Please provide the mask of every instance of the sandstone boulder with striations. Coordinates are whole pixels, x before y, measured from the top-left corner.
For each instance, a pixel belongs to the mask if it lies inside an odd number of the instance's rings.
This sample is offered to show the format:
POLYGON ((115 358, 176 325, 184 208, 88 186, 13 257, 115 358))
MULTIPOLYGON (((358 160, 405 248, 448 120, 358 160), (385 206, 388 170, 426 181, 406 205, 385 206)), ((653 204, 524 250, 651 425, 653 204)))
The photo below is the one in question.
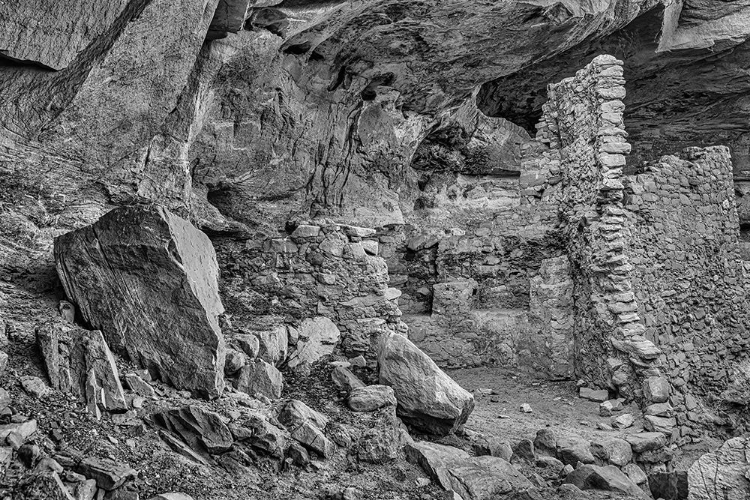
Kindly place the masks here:
POLYGON ((218 323, 218 316, 224 310, 218 294, 218 266, 213 248, 207 236, 185 220, 160 207, 123 207, 111 211, 94 224, 56 238, 54 252, 58 273, 68 296, 79 308, 84 319, 102 332, 112 350, 127 352, 131 359, 177 388, 192 391, 203 397, 215 397, 221 394, 223 387, 224 342, 218 323))
POLYGON ((405 421, 418 428, 432 433, 444 435, 456 429, 466 421, 474 408, 474 398, 470 393, 461 387, 436 365, 437 364, 404 336, 391 333, 381 340, 378 357, 380 384, 392 386, 396 396, 398 413, 405 421))

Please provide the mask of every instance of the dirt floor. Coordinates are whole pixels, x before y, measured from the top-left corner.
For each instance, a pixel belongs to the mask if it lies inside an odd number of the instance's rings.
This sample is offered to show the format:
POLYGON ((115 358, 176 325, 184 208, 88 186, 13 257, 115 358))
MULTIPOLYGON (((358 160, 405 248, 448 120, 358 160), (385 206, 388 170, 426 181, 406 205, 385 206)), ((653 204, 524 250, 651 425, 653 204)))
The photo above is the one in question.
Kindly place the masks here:
MULTIPOLYGON (((534 439, 536 432, 546 427, 558 428, 588 439, 611 437, 620 431, 604 431, 596 429, 598 423, 609 424, 610 417, 599 417, 599 404, 578 397, 575 382, 552 382, 518 374, 517 370, 498 368, 472 368, 448 372, 460 385, 474 394, 476 406, 466 425, 467 429, 489 435, 505 438, 512 443, 524 438, 534 439), (529 404, 533 412, 525 413, 519 409, 522 404, 529 404)), ((640 413, 635 404, 625 408, 621 413, 631 413, 637 417, 640 413)), ((638 432, 642 430, 642 422, 638 421, 627 432, 638 432)))

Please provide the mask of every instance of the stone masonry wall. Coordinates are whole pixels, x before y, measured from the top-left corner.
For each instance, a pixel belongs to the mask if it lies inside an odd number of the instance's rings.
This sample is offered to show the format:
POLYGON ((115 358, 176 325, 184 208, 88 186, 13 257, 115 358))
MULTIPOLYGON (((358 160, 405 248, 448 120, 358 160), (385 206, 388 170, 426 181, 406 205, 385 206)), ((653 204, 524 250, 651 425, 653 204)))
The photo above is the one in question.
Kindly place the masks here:
POLYGON ((515 366, 549 374, 555 378, 572 377, 572 364, 558 356, 569 349, 557 347, 554 332, 560 333, 554 318, 539 311, 532 311, 532 295, 540 299, 533 302, 535 306, 546 307, 550 305, 544 291, 537 294, 533 287, 547 282, 538 278, 548 260, 559 257, 563 250, 558 232, 552 227, 557 214, 546 205, 508 207, 501 211, 474 212, 474 220, 462 224, 460 228, 394 228, 380 234, 381 254, 386 258, 393 285, 404 293, 398 301, 409 329, 409 337, 442 367, 460 367, 486 365, 515 366), (561 372, 551 367, 564 367, 561 372))
MULTIPOLYGON (((679 433, 674 436, 684 442, 700 435, 696 428, 706 423, 706 416, 699 412, 694 395, 733 401, 737 395, 732 388, 744 381, 736 379, 736 368, 746 360, 750 341, 750 318, 745 303, 750 284, 746 277, 746 265, 739 255, 739 223, 735 203, 730 153, 726 147, 712 147, 707 149, 689 148, 680 156, 666 156, 650 167, 651 172, 627 178, 625 204, 628 211, 627 225, 630 233, 627 251, 635 267, 632 276, 641 315, 647 327, 647 335, 664 353, 661 358, 671 386, 671 401, 678 414, 679 433)), ((739 394, 741 403, 746 403, 748 392, 739 394)))
POLYGON ((573 271, 575 312, 575 358, 577 374, 595 385, 608 387, 626 397, 638 396, 640 383, 636 373, 659 376, 658 368, 653 367, 653 355, 644 348, 644 326, 639 314, 632 283, 633 267, 626 253, 626 212, 622 206, 623 193, 622 174, 626 155, 630 150, 622 118, 625 93, 622 62, 610 56, 599 56, 574 76, 548 87, 548 101, 544 106, 537 139, 560 152, 562 182, 556 188, 546 191, 543 200, 558 204, 562 229, 573 271))
POLYGON ((388 330, 395 330, 405 334, 407 328, 402 322, 397 300, 402 293, 389 286, 388 268, 384 260, 378 256, 379 246, 373 229, 337 224, 327 220, 299 224, 290 229, 291 234, 275 238, 261 238, 248 240, 242 248, 229 248, 220 246, 219 255, 227 274, 222 285, 225 304, 233 314, 232 323, 239 328, 268 328, 268 322, 296 324, 306 318, 324 316, 332 320, 341 331, 343 353, 350 357, 363 354, 370 362, 374 362, 371 344, 372 335, 388 330))

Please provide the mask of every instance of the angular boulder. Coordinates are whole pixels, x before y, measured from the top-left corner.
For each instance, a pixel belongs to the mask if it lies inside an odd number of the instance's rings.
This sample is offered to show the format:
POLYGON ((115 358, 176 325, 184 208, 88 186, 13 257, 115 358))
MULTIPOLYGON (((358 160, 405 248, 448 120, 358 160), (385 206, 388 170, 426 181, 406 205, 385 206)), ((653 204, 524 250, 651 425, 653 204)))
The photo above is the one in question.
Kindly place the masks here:
POLYGON ((594 463, 595 459, 590 449, 590 443, 584 439, 574 435, 568 435, 557 438, 557 457, 565 464, 575 466, 579 462, 586 464, 594 463))
POLYGON ((121 486, 127 481, 136 477, 137 473, 134 469, 125 464, 120 463, 109 459, 101 459, 94 457, 87 457, 74 468, 76 472, 85 476, 85 477, 95 479, 98 487, 104 490, 109 491, 115 490, 121 486))
POLYGON ((365 385, 359 378, 346 368, 341 366, 338 366, 332 370, 331 375, 332 380, 337 387, 348 394, 357 388, 365 387, 365 385))
POLYGON ((381 340, 378 353, 379 369, 379 380, 381 384, 393 387, 398 404, 397 409, 399 416, 415 427, 428 432, 440 435, 447 434, 465 423, 474 408, 474 399, 471 393, 461 387, 438 367, 436 363, 404 336, 390 333, 381 340))
POLYGON ((62 320, 58 319, 39 325, 36 329, 37 342, 40 348, 52 387, 61 391, 74 394, 85 401, 87 406, 96 414, 97 408, 115 411, 128 409, 114 358, 107 345, 101 332, 85 330, 62 320), (86 391, 87 385, 94 385, 99 389, 94 391, 86 391))
POLYGON ((258 356, 269 363, 277 366, 286 360, 288 351, 288 336, 286 326, 281 325, 269 330, 259 331, 255 333, 259 341, 259 349, 258 356))
POLYGON ((745 499, 750 498, 750 480, 747 476, 750 463, 750 438, 738 437, 726 441, 717 452, 705 454, 698 459, 688 470, 688 500, 708 500, 745 499))
POLYGON ((218 266, 212 245, 208 237, 185 220, 160 207, 122 207, 110 211, 94 224, 55 238, 54 251, 57 270, 67 295, 78 307, 84 319, 102 332, 109 346, 117 352, 126 352, 133 361, 180 389, 189 390, 203 397, 218 397, 223 389, 224 342, 217 318, 224 310, 218 294, 218 266))
POLYGON ((618 467, 611 465, 601 467, 593 465, 581 465, 566 477, 565 482, 574 485, 582 490, 596 489, 598 490, 613 491, 634 496, 638 498, 647 498, 643 491, 621 471, 618 467))
POLYGON ((325 416, 310 408, 302 402, 297 400, 291 400, 285 406, 279 414, 278 419, 289 431, 292 438, 299 442, 307 448, 318 453, 326 458, 332 457, 335 451, 335 444, 326 437, 323 431, 328 424, 328 420, 325 416))
POLYGON ((201 408, 197 406, 187 406, 182 408, 169 410, 154 415, 154 419, 162 426, 181 437, 192 449, 201 453, 219 454, 230 449, 234 441, 233 436, 229 428, 218 414, 201 408))
POLYGON ((234 382, 234 387, 238 390, 250 395, 261 394, 272 399, 277 399, 281 397, 283 385, 283 376, 279 370, 272 365, 260 359, 256 359, 242 367, 237 378, 234 382))
POLYGON ((358 460, 362 462, 381 464, 398 458, 400 450, 407 439, 405 437, 406 431, 400 428, 391 426, 386 426, 382 428, 372 428, 365 431, 356 444, 356 455, 358 460))
POLYGON ((262 450, 278 458, 283 458, 290 437, 287 431, 278 427, 270 422, 264 415, 256 414, 251 414, 243 423, 243 425, 235 424, 230 425, 233 434, 238 441, 242 441, 257 449, 262 450))
POLYGON ((305 319, 298 329, 299 338, 296 350, 289 355, 288 366, 296 370, 304 370, 322 357, 332 353, 341 336, 339 329, 330 319, 323 316, 305 319))
POLYGON ((630 444, 634 453, 638 454, 650 451, 658 450, 666 446, 667 440, 663 434, 658 432, 643 432, 635 434, 627 434, 622 437, 630 444))
POLYGON ((385 406, 396 405, 396 399, 392 387, 381 385, 373 385, 371 386, 361 387, 353 389, 349 395, 348 404, 353 411, 360 412, 369 412, 374 411, 385 406))
POLYGON ((490 500, 512 492, 533 489, 532 483, 527 479, 512 465, 502 458, 489 456, 471 457, 465 451, 452 447, 423 441, 406 444, 404 449, 408 461, 420 465, 427 474, 445 490, 456 492, 463 500, 490 500))

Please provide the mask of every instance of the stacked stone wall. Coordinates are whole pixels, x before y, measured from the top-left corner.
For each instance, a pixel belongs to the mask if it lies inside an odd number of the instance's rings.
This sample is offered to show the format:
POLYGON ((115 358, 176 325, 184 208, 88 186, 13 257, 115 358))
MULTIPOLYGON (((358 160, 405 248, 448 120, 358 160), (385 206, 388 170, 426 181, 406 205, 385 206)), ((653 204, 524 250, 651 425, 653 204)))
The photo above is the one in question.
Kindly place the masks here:
POLYGON ((233 315, 232 322, 236 328, 268 328, 270 323, 296 324, 307 318, 325 315, 341 329, 343 354, 351 357, 362 354, 374 363, 374 356, 370 346, 374 336, 388 329, 406 333, 397 300, 401 292, 389 286, 388 267, 379 255, 379 245, 373 229, 343 225, 323 220, 297 225, 290 234, 275 238, 260 238, 248 240, 243 247, 220 246, 219 257, 223 262, 228 274, 222 281, 224 301, 233 315))
POLYGON ((477 214, 473 222, 458 228, 395 227, 380 232, 380 252, 388 264, 392 285, 404 293, 399 300, 405 323, 409 325, 409 338, 443 367, 461 367, 487 365, 513 366, 557 378, 572 378, 571 348, 572 336, 563 307, 572 312, 572 304, 563 305, 550 296, 551 289, 548 276, 569 272, 569 267, 556 261, 564 251, 559 232, 553 228, 557 213, 553 206, 525 204, 503 210, 477 214), (555 309, 553 314, 545 313, 541 308, 555 309))
POLYGON ((633 354, 641 344, 645 330, 633 290, 633 267, 625 250, 627 245, 626 214, 622 204, 623 190, 622 178, 626 155, 630 150, 622 118, 625 93, 622 62, 610 56, 599 56, 574 76, 548 87, 548 100, 543 109, 543 117, 538 129, 537 139, 560 152, 562 182, 545 194, 549 202, 558 205, 560 222, 573 272, 575 311, 575 360, 577 373, 591 382, 614 390, 627 397, 639 396, 640 376, 653 375, 658 372, 650 353, 646 359, 633 354))
MULTIPOLYGON (((679 157, 667 156, 651 166, 651 172, 630 177, 626 181, 625 205, 628 210, 629 237, 627 251, 634 265, 633 282, 641 314, 647 328, 647 335, 664 353, 661 358, 671 386, 671 401, 677 411, 679 428, 674 436, 684 442, 700 435, 698 428, 707 423, 706 416, 697 409, 694 396, 730 401, 734 399, 733 387, 737 384, 736 370, 747 358, 747 351, 750 346, 750 315, 745 304, 750 283, 746 278, 746 264, 740 257, 739 222, 735 204, 731 157, 726 147, 712 147, 707 149, 689 148, 679 157)), ((741 398, 746 402, 746 391, 741 398)))

